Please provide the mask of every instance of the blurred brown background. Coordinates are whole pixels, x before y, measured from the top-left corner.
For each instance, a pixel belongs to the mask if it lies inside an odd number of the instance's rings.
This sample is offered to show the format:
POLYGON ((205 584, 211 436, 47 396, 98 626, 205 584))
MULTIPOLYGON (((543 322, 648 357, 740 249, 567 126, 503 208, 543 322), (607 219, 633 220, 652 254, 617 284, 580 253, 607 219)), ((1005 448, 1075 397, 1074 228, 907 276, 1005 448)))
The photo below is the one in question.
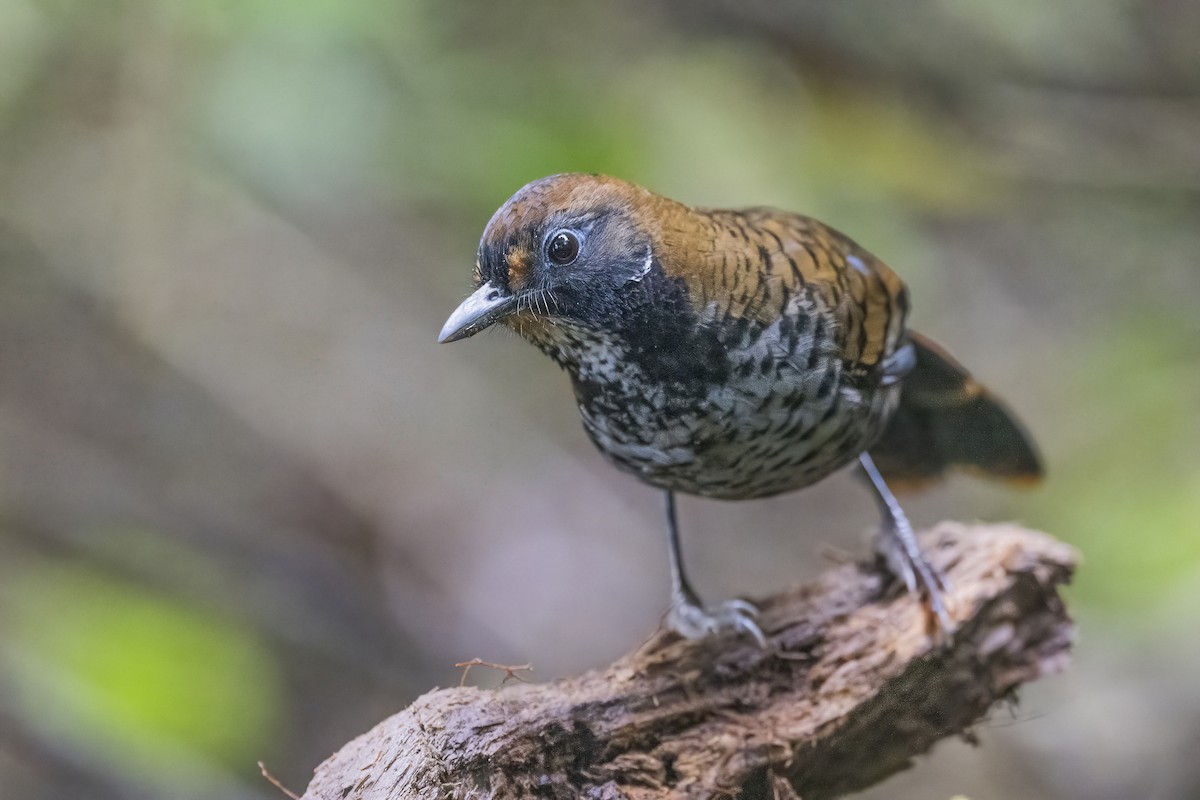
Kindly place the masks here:
MULTIPOLYGON (((880 798, 1197 798, 1200 788, 1200 316, 1200 3, 1183 0, 725 2, 377 2, 0 0, 0 796, 7 798, 276 798, 255 760, 299 790, 322 758, 429 687, 457 683, 456 660, 532 661, 539 680, 603 664, 647 637, 666 605, 666 564, 659 495, 610 469, 582 436, 564 376, 532 348, 498 333, 446 348, 434 342, 443 319, 467 290, 478 237, 491 212, 525 181, 563 170, 610 172, 688 202, 713 205, 773 204, 827 219, 891 263, 912 285, 915 326, 942 340, 1022 413, 1043 446, 1051 477, 1040 491, 1020 494, 962 479, 907 504, 914 519, 1021 519, 1078 545, 1086 559, 1070 598, 1082 626, 1074 672, 1025 690, 1020 705, 980 726, 981 749, 952 741, 869 795, 880 798)), ((708 597, 767 592, 816 573, 829 546, 861 554, 875 515, 868 495, 844 475, 803 494, 748 504, 682 501, 692 571, 708 597)))

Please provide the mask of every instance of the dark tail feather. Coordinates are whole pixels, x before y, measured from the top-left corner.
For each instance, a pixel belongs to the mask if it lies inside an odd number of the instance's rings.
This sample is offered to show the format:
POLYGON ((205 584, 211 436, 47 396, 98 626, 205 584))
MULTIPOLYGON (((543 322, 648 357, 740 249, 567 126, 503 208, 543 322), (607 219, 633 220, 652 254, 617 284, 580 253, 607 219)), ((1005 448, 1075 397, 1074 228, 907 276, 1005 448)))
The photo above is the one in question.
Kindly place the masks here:
POLYGON ((900 404, 881 438, 869 451, 877 467, 893 488, 915 488, 939 479, 950 469, 959 469, 1021 484, 1034 484, 1043 476, 1040 461, 1029 435, 1002 402, 979 383, 941 347, 922 335, 910 332, 910 338, 916 350, 916 365, 904 380, 900 404))

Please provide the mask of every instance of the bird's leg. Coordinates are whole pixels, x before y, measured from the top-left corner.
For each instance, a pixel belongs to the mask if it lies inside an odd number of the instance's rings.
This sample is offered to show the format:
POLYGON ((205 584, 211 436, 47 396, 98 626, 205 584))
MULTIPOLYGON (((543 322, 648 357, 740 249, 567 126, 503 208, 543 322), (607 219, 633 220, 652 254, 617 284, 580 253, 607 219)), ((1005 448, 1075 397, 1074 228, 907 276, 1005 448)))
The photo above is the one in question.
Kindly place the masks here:
POLYGON ((871 486, 882 517, 882 528, 876 540, 876 550, 882 556, 890 571, 902 580, 910 592, 924 591, 943 631, 949 633, 952 625, 943 600, 943 593, 949 591, 946 577, 924 557, 906 515, 867 452, 859 456, 861 470, 871 486))
POLYGON ((668 490, 665 494, 669 541, 669 553, 672 578, 672 592, 671 607, 666 619, 669 628, 686 638, 698 638, 724 630, 733 630, 749 634, 765 649, 767 645, 766 639, 755 619, 759 610, 752 604, 744 600, 734 599, 706 609, 687 578, 682 560, 680 540, 673 492, 668 490))

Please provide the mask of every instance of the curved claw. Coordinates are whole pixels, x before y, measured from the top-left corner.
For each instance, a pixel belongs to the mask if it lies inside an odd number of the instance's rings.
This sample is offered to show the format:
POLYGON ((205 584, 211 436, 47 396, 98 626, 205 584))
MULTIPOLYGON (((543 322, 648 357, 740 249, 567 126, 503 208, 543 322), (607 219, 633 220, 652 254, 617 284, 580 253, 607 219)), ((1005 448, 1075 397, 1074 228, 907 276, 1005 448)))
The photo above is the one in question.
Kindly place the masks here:
POLYGON ((738 599, 731 600, 706 609, 687 599, 679 598, 674 602, 666 620, 668 627, 685 638, 699 638, 728 630, 751 635, 764 650, 768 647, 766 638, 756 620, 758 609, 751 603, 738 599))

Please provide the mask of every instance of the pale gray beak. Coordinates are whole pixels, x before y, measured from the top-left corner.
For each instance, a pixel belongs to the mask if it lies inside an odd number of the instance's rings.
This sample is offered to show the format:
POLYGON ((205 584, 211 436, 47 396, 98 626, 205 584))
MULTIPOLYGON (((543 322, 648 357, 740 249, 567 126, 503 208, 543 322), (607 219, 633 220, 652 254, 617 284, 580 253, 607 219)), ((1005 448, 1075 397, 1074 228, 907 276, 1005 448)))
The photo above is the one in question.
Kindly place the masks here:
POLYGON ((448 318, 437 339, 441 343, 453 342, 473 335, 486 328, 514 309, 517 301, 515 297, 502 291, 490 283, 485 283, 462 302, 448 318))

